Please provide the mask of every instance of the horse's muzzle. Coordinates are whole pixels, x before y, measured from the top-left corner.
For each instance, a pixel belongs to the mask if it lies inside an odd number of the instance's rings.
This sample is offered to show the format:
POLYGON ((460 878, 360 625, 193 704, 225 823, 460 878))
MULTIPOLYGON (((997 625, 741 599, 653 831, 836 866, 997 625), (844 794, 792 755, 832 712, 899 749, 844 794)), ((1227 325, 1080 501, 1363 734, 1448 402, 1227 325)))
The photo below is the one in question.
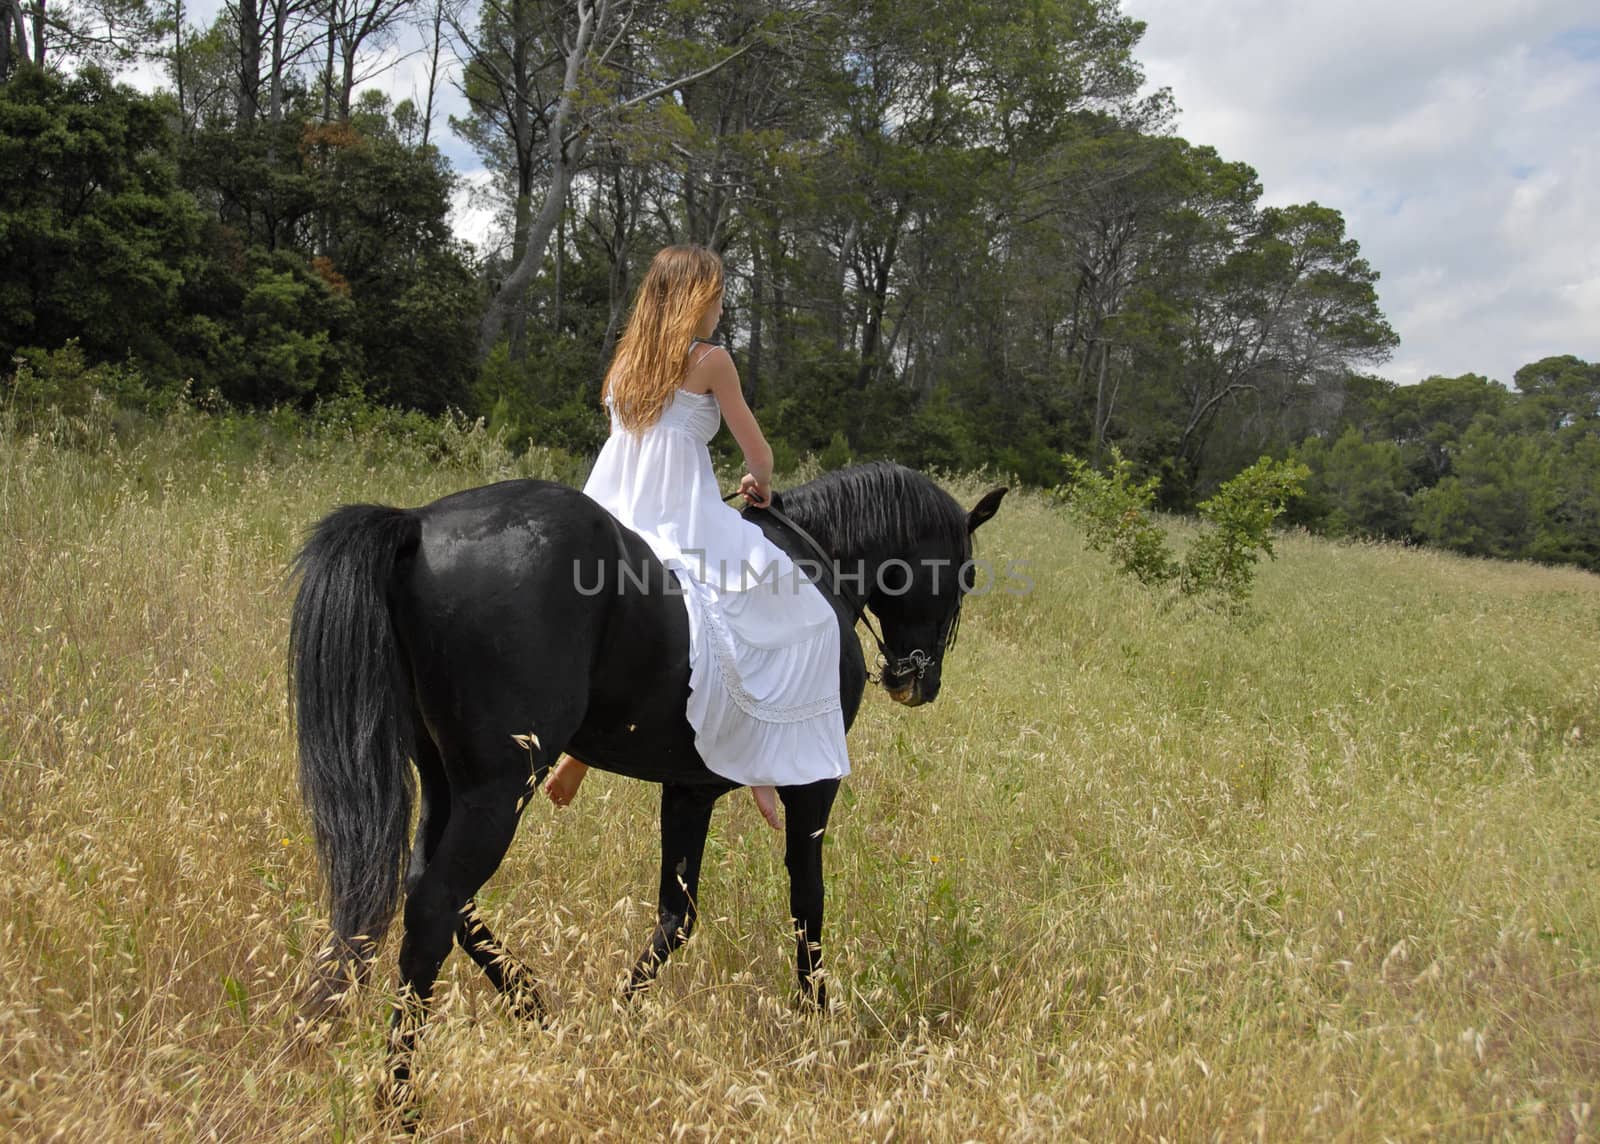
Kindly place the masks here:
POLYGON ((885 687, 890 698, 897 703, 910 707, 920 706, 924 701, 920 679, 913 677, 901 686, 895 687, 885 687))

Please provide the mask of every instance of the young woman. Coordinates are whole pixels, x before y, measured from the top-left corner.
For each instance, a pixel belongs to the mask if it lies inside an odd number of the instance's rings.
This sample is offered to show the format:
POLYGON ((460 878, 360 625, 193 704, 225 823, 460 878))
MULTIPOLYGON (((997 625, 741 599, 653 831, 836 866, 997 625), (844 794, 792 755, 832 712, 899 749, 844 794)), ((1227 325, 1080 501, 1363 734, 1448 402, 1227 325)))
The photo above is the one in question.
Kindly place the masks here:
MULTIPOLYGON (((708 340, 722 315, 723 272, 719 256, 699 246, 673 246, 658 252, 645 276, 602 388, 612 431, 583 490, 644 539, 683 587, 690 628, 691 674, 687 714, 701 758, 713 773, 751 788, 762 814, 775 829, 780 826, 774 787, 841 777, 849 773, 839 689, 839 628, 832 607, 781 551, 721 498, 707 446, 724 420, 744 453, 747 470, 739 485, 748 502, 764 507, 769 502, 773 454, 745 401, 731 355, 708 340)), ((567 755, 548 776, 545 791, 557 806, 570 803, 588 767, 567 755)))

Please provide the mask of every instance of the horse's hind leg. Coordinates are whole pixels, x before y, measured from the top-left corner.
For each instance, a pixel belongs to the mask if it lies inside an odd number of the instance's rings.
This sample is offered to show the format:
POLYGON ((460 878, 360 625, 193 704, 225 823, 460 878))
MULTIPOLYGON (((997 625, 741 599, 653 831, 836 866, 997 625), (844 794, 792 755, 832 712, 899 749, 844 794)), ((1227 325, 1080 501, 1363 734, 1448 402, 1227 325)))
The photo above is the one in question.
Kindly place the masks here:
POLYGON ((415 889, 437 848, 450 814, 450 791, 442 759, 437 746, 426 731, 421 714, 413 715, 413 725, 418 729, 413 746, 413 760, 418 773, 420 793, 418 821, 405 883, 408 896, 415 889))
POLYGON ((409 891, 404 912, 404 931, 399 958, 400 996, 391 1024, 390 1060, 395 1102, 405 1102, 411 1074, 411 1057, 439 971, 474 895, 500 864, 513 837, 528 786, 529 771, 527 755, 508 740, 499 750, 483 743, 470 771, 478 780, 470 786, 458 782, 451 788, 449 814, 431 855, 409 891))
POLYGON ((543 1020, 548 1011, 533 973, 501 944, 478 915, 475 901, 469 901, 456 934, 457 939, 462 948, 483 971, 516 1016, 526 1020, 543 1020))
POLYGON ((651 984, 667 957, 686 941, 695 923, 700 871, 710 818, 715 802, 728 787, 663 784, 660 821, 662 853, 658 894, 658 923, 648 945, 637 960, 624 993, 631 999, 651 984))
POLYGON ((839 784, 838 780, 832 779, 800 786, 780 787, 779 792, 785 806, 786 845, 785 862, 790 878, 790 910, 795 928, 797 973, 802 997, 825 1009, 827 1004, 826 988, 821 975, 822 962, 821 943, 824 903, 822 852, 825 831, 839 784))
MULTIPOLYGON (((525 1018, 543 1018, 546 1010, 532 973, 507 952, 477 915, 474 902, 469 901, 456 931, 458 942, 510 1004, 514 1013, 525 1018)), ((437 849, 451 811, 451 796, 442 758, 432 739, 424 732, 417 736, 414 752, 420 783, 420 814, 406 883, 408 896, 417 886, 437 849)), ((424 725, 419 713, 414 725, 420 728, 424 725)))

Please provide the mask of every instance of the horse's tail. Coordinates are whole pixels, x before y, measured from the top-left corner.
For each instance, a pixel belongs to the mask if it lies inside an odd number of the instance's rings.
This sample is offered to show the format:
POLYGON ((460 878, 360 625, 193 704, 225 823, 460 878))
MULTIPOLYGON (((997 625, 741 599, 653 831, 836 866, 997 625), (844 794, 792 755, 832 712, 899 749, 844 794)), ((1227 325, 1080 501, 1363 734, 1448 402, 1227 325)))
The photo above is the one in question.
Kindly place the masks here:
POLYGON ((413 737, 409 677, 389 609, 389 584, 398 559, 417 549, 421 520, 410 511, 374 505, 350 505, 337 509, 318 524, 294 560, 301 581, 293 609, 290 636, 291 699, 297 719, 301 794, 309 813, 330 904, 333 941, 319 963, 308 1001, 314 1009, 325 1012, 350 985, 365 976, 372 954, 393 917, 400 894, 413 798, 413 737))

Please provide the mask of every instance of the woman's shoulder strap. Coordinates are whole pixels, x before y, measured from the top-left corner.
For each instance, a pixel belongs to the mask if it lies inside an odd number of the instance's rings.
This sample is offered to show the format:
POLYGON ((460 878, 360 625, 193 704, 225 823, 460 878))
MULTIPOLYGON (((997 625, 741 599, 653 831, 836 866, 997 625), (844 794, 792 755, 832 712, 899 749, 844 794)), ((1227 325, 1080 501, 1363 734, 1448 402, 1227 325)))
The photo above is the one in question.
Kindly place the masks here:
POLYGON ((691 340, 689 369, 692 369, 700 364, 714 352, 719 347, 718 343, 707 339, 697 337, 691 340))

